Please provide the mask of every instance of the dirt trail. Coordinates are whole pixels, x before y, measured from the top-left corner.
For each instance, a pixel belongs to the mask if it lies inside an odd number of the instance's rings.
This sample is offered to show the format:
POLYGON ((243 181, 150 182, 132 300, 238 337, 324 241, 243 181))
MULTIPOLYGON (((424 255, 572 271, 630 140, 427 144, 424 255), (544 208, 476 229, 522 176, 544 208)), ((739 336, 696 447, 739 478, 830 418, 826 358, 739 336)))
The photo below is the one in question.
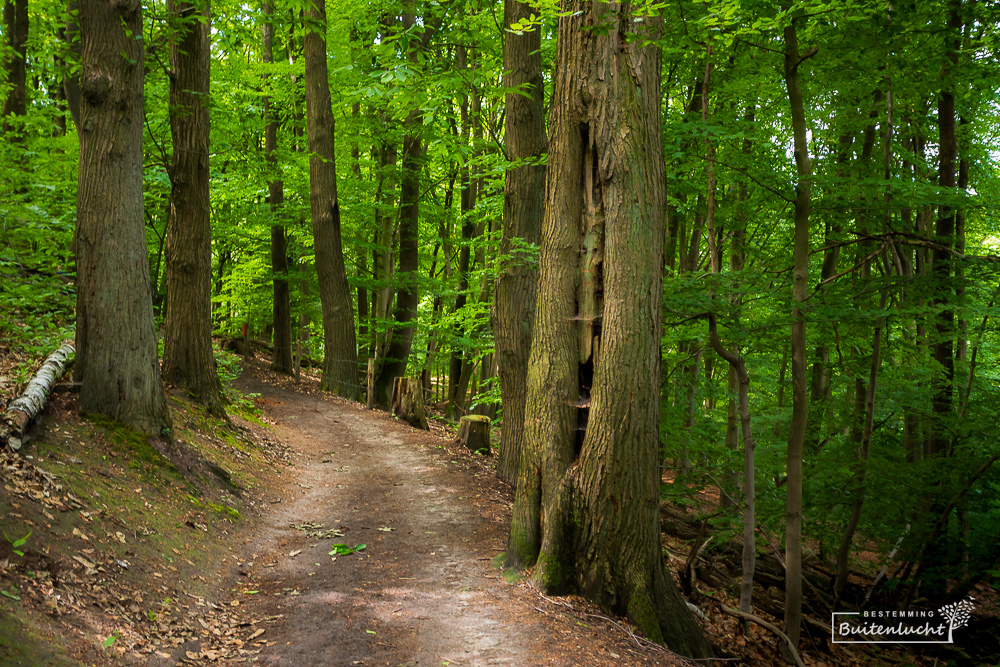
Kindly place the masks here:
POLYGON ((241 389, 260 394, 259 401, 278 434, 293 451, 294 467, 288 471, 284 492, 255 539, 247 544, 234 588, 245 611, 258 618, 273 617, 260 639, 268 639, 257 664, 288 666, 361 665, 421 666, 436 665, 562 665, 655 664, 656 660, 604 621, 586 619, 540 597, 528 586, 510 586, 491 562, 503 548, 509 514, 504 492, 482 461, 458 451, 455 444, 433 434, 417 431, 380 412, 372 412, 336 399, 298 393, 246 378, 241 389), (344 533, 321 539, 291 525, 311 523, 344 533), (331 558, 331 543, 367 544, 362 552, 331 558))

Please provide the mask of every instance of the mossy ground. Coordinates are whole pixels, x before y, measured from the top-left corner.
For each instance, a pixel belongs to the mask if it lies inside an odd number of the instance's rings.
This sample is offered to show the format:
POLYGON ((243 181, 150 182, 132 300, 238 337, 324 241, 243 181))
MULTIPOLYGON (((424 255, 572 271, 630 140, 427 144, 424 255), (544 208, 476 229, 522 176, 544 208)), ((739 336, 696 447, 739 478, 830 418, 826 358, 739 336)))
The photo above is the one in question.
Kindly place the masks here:
POLYGON ((20 455, 55 476, 64 493, 80 500, 82 506, 64 511, 16 492, 24 490, 0 482, 0 527, 13 541, 31 532, 23 547, 24 557, 13 553, 9 540, 0 539, 0 589, 16 588, 20 600, 0 595, 0 665, 113 665, 118 655, 130 656, 129 633, 142 633, 99 605, 103 589, 118 591, 118 597, 131 593, 139 608, 135 615, 155 621, 164 600, 217 591, 227 575, 222 566, 244 528, 242 517, 257 513, 264 501, 255 495, 256 484, 280 474, 286 462, 259 418, 252 422, 236 414, 228 422, 211 416, 177 392, 169 400, 173 425, 170 442, 125 430, 103 418, 77 416, 73 395, 56 393, 20 455), (76 597, 66 593, 54 603, 59 587, 51 584, 68 572, 81 586, 76 597), (77 557, 104 568, 93 575, 83 574, 77 557), (104 646, 118 632, 123 636, 104 646), (91 588, 97 591, 88 605, 91 588))

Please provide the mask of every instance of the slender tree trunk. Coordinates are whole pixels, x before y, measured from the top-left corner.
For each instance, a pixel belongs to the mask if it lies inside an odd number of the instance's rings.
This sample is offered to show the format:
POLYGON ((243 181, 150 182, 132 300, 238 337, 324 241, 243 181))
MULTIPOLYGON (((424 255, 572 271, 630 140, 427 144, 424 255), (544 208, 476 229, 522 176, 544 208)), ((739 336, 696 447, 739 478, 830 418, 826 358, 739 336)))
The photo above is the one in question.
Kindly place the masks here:
POLYGON ((800 635, 802 596, 802 552, 801 548, 802 498, 802 456, 808 423, 808 394, 806 360, 806 324, 802 306, 807 297, 809 254, 809 220, 811 201, 811 170, 807 142, 807 130, 803 99, 799 83, 798 68, 804 58, 799 51, 796 26, 793 20, 784 30, 784 76, 789 99, 794 142, 794 150, 797 178, 794 212, 794 260, 792 296, 793 300, 791 343, 793 412, 788 439, 785 543, 786 573, 784 631, 797 649, 800 635))
MULTIPOLYGON (((264 152, 270 176, 268 183, 268 200, 272 217, 270 255, 272 274, 272 301, 273 351, 271 365, 272 370, 288 374, 292 373, 292 332, 290 294, 288 278, 288 246, 284 215, 284 184, 277 163, 276 153, 279 121, 271 98, 268 94, 263 101, 265 124, 265 141, 264 152)), ((265 0, 263 7, 264 20, 262 27, 262 61, 265 67, 273 63, 273 3, 269 0, 265 0)))
POLYGON ((545 592, 576 590, 605 608, 630 616, 648 636, 687 656, 708 657, 712 651, 663 568, 658 529, 659 468, 658 463, 659 378, 665 186, 659 106, 660 55, 655 40, 660 26, 657 18, 636 18, 629 6, 572 1, 559 22, 537 304, 527 382, 525 433, 507 560, 516 565, 536 564, 534 579, 545 592), (601 31, 584 29, 601 23, 601 31))
POLYGON ((5 78, 10 90, 2 106, 2 131, 6 134, 14 130, 20 135, 22 128, 11 125, 10 116, 25 117, 27 107, 26 68, 27 46, 29 27, 28 0, 5 0, 3 8, 4 58, 3 67, 5 78))
MULTIPOLYGON (((476 181, 471 178, 469 165, 472 155, 462 158, 460 170, 460 202, 461 236, 462 244, 459 251, 458 293, 456 297, 454 312, 458 313, 466 306, 470 289, 469 274, 471 267, 471 243, 475 235, 474 211, 477 197, 476 181)), ((465 411, 465 395, 468 384, 470 370, 465 351, 456 345, 452 350, 449 362, 449 393, 447 410, 448 418, 455 422, 465 411)), ((460 100, 461 142, 468 146, 471 136, 471 127, 469 111, 470 95, 463 93, 460 100)), ((458 45, 457 50, 457 65, 460 71, 467 70, 467 57, 465 45, 458 45)), ((455 338, 461 338, 466 333, 459 322, 454 330, 455 338)))
MULTIPOLYGON (((709 312, 709 338, 712 349, 730 365, 729 386, 737 391, 738 416, 743 438, 744 450, 744 471, 742 571, 739 606, 741 611, 750 614, 756 555, 755 522, 755 464, 754 453, 755 445, 752 434, 749 406, 749 376, 744 359, 735 345, 732 351, 725 348, 718 333, 717 318, 713 307, 709 312)), ((709 244, 709 267, 712 274, 721 272, 721 257, 715 220, 716 212, 715 145, 710 137, 705 137, 707 164, 707 190, 706 227, 709 244)), ((707 61, 704 78, 702 100, 702 120, 707 124, 712 74, 712 45, 709 41, 706 57, 707 61)), ((739 228, 734 230, 733 246, 730 263, 733 270, 741 270, 743 266, 743 241, 745 233, 745 218, 739 228)), ((727 423, 727 446, 738 447, 736 443, 730 443, 730 428, 727 423)), ((713 301, 717 298, 713 286, 708 294, 713 301)), ((749 153, 749 146, 745 144, 744 151, 749 153)), ((734 412, 731 398, 730 415, 734 412)), ((737 297, 737 308, 741 300, 737 297)), ((732 437, 735 441, 735 427, 732 437)), ((736 320, 739 325, 738 310, 736 320)))
MULTIPOLYGON (((375 383, 376 401, 385 406, 390 405, 393 379, 405 375, 413 339, 419 299, 417 273, 419 269, 418 234, 420 187, 420 175, 423 161, 422 140, 423 116, 419 109, 412 109, 404 123, 403 157, 401 166, 399 228, 399 265, 400 285, 397 291, 393 330, 384 361, 375 383)), ((408 59, 415 67, 440 23, 433 25, 424 25, 422 31, 411 36, 406 48, 408 59)), ((416 22, 412 0, 408 0, 403 12, 402 28, 406 32, 412 32, 416 22)))
POLYGON ((306 86, 308 144, 310 153, 310 198, 316 270, 323 315, 324 343, 324 358, 321 388, 353 400, 358 397, 359 379, 353 306, 343 258, 335 162, 335 127, 331 104, 325 35, 326 31, 326 10, 324 0, 312 0, 305 29, 304 48, 306 86))
POLYGON ((170 172, 171 190, 165 249, 166 285, 163 374, 165 381, 186 388, 215 415, 224 415, 220 383, 217 373, 212 345, 211 304, 211 240, 209 182, 209 161, 210 11, 207 0, 197 3, 178 0, 168 0, 168 11, 176 39, 171 42, 170 117, 173 157, 170 172))
MULTIPOLYGON (((872 434, 878 372, 881 364, 881 340, 884 317, 880 315, 877 319, 872 336, 872 349, 868 383, 861 382, 863 389, 863 418, 858 441, 859 459, 857 463, 855 499, 852 504, 850 516, 844 530, 838 551, 837 568, 834 589, 838 597, 846 584, 849 569, 848 564, 849 553, 860 518, 865 495, 864 487, 867 475, 867 463, 872 434)), ((886 307, 887 294, 883 291, 879 308, 880 312, 886 307)))
MULTIPOLYGON (((955 208, 946 203, 939 205, 935 234, 939 247, 934 250, 932 269, 937 292, 933 305, 938 309, 935 325, 937 336, 933 348, 933 357, 941 368, 934 382, 934 393, 932 398, 933 432, 930 444, 930 456, 940 455, 949 448, 953 406, 954 364, 954 318, 952 265, 950 252, 955 240, 955 208)), ((938 99, 939 157, 938 176, 940 188, 950 195, 956 184, 956 171, 957 143, 954 83, 952 79, 953 68, 958 62, 962 21, 960 13, 962 0, 949 0, 946 39, 946 59, 941 70, 942 89, 938 99)))
POLYGON ((81 387, 78 406, 81 412, 105 414, 124 425, 157 436, 170 425, 157 356, 144 225, 142 183, 143 70, 141 2, 126 0, 113 5, 97 0, 81 0, 79 13, 82 41, 82 95, 76 231, 74 241, 77 276, 77 312, 75 376, 81 387))

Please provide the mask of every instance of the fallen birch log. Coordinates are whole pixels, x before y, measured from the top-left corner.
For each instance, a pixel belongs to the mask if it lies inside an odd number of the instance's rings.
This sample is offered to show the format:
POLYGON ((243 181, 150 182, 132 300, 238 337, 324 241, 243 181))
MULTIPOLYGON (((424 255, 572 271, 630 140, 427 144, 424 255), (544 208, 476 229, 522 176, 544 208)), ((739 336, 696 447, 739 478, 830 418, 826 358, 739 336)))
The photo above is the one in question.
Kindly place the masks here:
POLYGON ((44 407, 54 384, 64 374, 68 358, 75 352, 73 341, 65 341, 56 351, 49 355, 36 375, 31 379, 22 395, 10 403, 0 419, 0 444, 6 444, 12 451, 20 450, 25 429, 44 407))

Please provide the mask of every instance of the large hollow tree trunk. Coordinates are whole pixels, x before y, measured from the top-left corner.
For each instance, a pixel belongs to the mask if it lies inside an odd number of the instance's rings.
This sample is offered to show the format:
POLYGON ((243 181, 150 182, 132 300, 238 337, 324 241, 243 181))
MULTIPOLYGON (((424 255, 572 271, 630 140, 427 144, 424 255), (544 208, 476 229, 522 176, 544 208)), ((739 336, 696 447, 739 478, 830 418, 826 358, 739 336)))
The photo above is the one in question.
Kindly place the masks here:
MULTIPOLYGON (((536 245, 541 234, 543 213, 545 209, 545 165, 526 164, 507 171, 504 184, 503 217, 503 235, 500 240, 500 255, 510 257, 497 279, 496 293, 491 314, 503 411, 503 421, 497 463, 497 476, 508 482, 515 482, 524 436, 524 403, 532 327, 535 314, 535 291, 539 272, 529 253, 515 239, 536 245)), ((517 35, 509 32, 504 40, 504 71, 508 73, 503 85, 509 90, 516 89, 521 92, 508 92, 505 100, 504 131, 508 160, 539 160, 548 148, 543 107, 545 87, 542 77, 541 30, 534 30, 517 35)), ((504 0, 504 26, 531 15, 531 5, 515 0, 504 0)))
POLYGON ((77 314, 75 378, 82 384, 78 403, 81 413, 101 413, 127 426, 157 436, 170 425, 159 368, 151 298, 142 192, 143 61, 141 3, 137 0, 125 0, 114 5, 98 0, 83 0, 78 4, 82 43, 82 88, 76 231, 74 241, 77 275, 77 314))
MULTIPOLYGON (((3 8, 3 27, 5 47, 3 69, 7 84, 11 88, 2 106, 2 127, 4 134, 12 129, 9 120, 10 115, 22 117, 26 114, 27 103, 26 80, 26 61, 29 26, 28 0, 5 0, 3 8)), ((17 128, 19 133, 22 128, 17 128)))
POLYGON ((310 196, 316 268, 323 315, 324 357, 321 388, 351 399, 356 399, 360 389, 352 298, 343 258, 335 163, 335 131, 328 77, 326 45, 326 12, 324 0, 313 0, 308 14, 310 19, 306 24, 304 44, 308 142, 310 154, 310 196))
MULTIPOLYGON (((276 111, 269 95, 264 97, 263 103, 265 122, 265 140, 264 153, 271 178, 268 182, 269 207, 272 216, 270 258, 273 276, 272 283, 273 300, 272 306, 273 339, 272 370, 288 374, 292 373, 292 333, 290 295, 288 276, 288 247, 283 214, 284 202, 284 184, 282 179, 276 176, 280 174, 275 153, 277 149, 278 120, 276 111)), ((265 67, 273 62, 273 38, 274 34, 272 2, 266 0, 263 4, 264 21, 262 27, 262 61, 265 67)))
POLYGON ((629 4, 613 5, 575 1, 564 7, 567 15, 559 19, 558 46, 534 335, 528 369, 525 437, 508 550, 509 563, 535 566, 535 583, 548 593, 577 590, 606 609, 630 616, 649 637, 686 656, 709 657, 711 649, 663 568, 658 529, 659 467, 658 442, 660 346, 665 179, 659 107, 660 54, 655 42, 659 19, 634 17, 629 4))
POLYGON ((211 337, 211 238, 209 184, 209 166, 210 10, 208 1, 194 3, 186 1, 168 0, 168 11, 175 36, 170 49, 170 119, 173 153, 170 175, 171 191, 165 250, 167 291, 164 330, 163 376, 165 381, 186 388, 215 415, 223 415, 221 387, 216 368, 211 337))
POLYGON ((797 649, 800 635, 802 598, 802 551, 801 547, 802 501, 802 455, 807 432, 808 416, 808 396, 806 354, 806 326, 803 305, 807 297, 809 258, 809 221, 811 202, 811 168, 808 152, 806 123, 803 98, 800 87, 798 68, 803 59, 799 52, 796 26, 794 20, 784 31, 784 76, 789 100, 794 144, 794 155, 797 178, 794 208, 794 226, 791 347, 793 413, 788 436, 785 539, 786 577, 784 630, 793 646, 797 649))

